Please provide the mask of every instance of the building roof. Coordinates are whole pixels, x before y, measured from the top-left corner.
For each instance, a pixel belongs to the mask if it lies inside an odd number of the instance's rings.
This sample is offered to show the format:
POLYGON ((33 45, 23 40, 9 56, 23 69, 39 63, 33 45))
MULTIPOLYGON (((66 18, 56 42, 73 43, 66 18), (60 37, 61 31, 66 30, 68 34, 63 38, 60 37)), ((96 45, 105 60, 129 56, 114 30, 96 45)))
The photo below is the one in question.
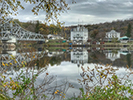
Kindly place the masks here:
POLYGON ((115 31, 116 30, 112 30, 108 32, 106 32, 107 34, 112 33, 120 33, 115 31))
POLYGON ((128 39, 128 37, 126 36, 124 36, 119 39, 128 39))

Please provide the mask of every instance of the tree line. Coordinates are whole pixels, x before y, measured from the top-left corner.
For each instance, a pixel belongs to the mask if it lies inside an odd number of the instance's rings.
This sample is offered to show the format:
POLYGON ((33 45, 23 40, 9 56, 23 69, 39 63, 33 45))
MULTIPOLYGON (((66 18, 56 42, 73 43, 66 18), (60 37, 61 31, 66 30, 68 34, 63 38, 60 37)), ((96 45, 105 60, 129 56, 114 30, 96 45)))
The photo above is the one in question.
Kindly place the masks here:
POLYGON ((130 20, 122 20, 124 21, 121 20, 113 21, 109 23, 109 22, 102 23, 90 25, 85 25, 86 28, 88 28, 89 34, 89 35, 92 39, 101 40, 99 39, 104 39, 106 32, 108 32, 112 30, 116 30, 115 31, 120 33, 120 37, 121 36, 133 37, 133 30, 132 32, 133 28, 132 27, 133 23, 133 19, 128 19, 130 20))
POLYGON ((29 31, 42 34, 45 35, 51 34, 55 35, 59 35, 65 37, 65 33, 66 35, 65 31, 69 30, 63 26, 62 27, 60 23, 55 24, 51 24, 49 25, 46 23, 42 23, 42 22, 38 20, 25 22, 21 22, 17 19, 14 19, 14 21, 18 23, 21 27, 29 31))
MULTIPOLYGON (((125 21, 119 20, 110 22, 110 23, 108 22, 96 24, 92 24, 84 25, 88 30, 88 34, 91 39, 98 40, 103 40, 105 37, 106 32, 108 32, 112 30, 116 30, 115 31, 120 33, 121 36, 133 37, 133 30, 132 32, 133 28, 132 27, 133 23, 133 19, 128 19, 130 20, 123 20, 125 21)), ((51 24, 49 25, 45 23, 43 23, 38 20, 35 21, 21 22, 17 19, 14 20, 18 23, 19 23, 20 26, 29 31, 39 33, 45 35, 51 34, 58 35, 62 36, 67 39, 70 37, 70 33, 71 29, 76 27, 78 26, 66 26, 68 27, 63 26, 59 23, 58 22, 55 26, 55 24, 51 24)))

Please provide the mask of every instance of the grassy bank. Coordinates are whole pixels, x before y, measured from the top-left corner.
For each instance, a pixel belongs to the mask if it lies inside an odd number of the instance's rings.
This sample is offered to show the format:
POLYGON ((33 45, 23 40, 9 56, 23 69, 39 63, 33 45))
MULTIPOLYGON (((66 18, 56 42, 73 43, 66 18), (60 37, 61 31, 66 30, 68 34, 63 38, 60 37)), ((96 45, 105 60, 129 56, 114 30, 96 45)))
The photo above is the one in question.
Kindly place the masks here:
POLYGON ((69 48, 67 47, 48 47, 47 50, 52 51, 63 51, 64 49, 67 50, 69 48))
POLYGON ((49 42, 45 44, 50 45, 68 45, 68 43, 64 42, 66 43, 61 42, 64 40, 49 40, 49 42))

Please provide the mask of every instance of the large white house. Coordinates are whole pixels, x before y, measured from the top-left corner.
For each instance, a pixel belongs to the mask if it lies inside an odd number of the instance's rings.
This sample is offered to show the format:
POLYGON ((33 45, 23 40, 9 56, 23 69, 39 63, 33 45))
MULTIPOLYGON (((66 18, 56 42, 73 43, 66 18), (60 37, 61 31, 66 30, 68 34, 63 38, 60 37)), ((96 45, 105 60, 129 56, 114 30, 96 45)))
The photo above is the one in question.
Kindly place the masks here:
POLYGON ((87 42, 88 38, 88 29, 83 26, 77 26, 77 27, 72 29, 71 32, 71 36, 70 37, 72 42, 73 40, 73 43, 83 43, 87 42))
POLYGON ((105 38, 107 41, 113 41, 111 40, 115 38, 119 40, 120 38, 120 33, 115 31, 116 30, 111 30, 111 31, 106 33, 105 38))

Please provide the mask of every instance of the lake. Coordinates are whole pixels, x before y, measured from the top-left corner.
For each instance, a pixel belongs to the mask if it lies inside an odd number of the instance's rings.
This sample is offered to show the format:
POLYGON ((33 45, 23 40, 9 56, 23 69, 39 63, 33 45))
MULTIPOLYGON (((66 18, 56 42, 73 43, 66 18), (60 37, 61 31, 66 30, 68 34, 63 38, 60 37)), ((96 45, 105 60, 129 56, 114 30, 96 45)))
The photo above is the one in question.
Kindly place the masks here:
MULTIPOLYGON (((88 84, 87 81, 80 81, 84 78, 85 74, 83 70, 83 69, 87 70, 89 66, 90 69, 95 69, 95 66, 103 66, 101 67, 111 66, 114 68, 119 68, 119 70, 115 73, 121 77, 128 73, 127 68, 128 65, 132 70, 133 62, 132 63, 133 55, 133 51, 126 48, 122 48, 118 50, 112 49, 104 50, 88 48, 80 47, 74 47, 76 48, 71 48, 63 49, 59 48, 55 50, 53 50, 38 48, 34 51, 31 51, 34 49, 30 48, 30 49, 25 48, 24 50, 8 51, 2 51, 1 56, 1 74, 3 70, 6 70, 5 74, 4 72, 3 74, 8 76, 7 79, 8 81, 10 76, 11 77, 15 80, 16 76, 23 70, 24 75, 28 76, 26 77, 31 77, 32 73, 33 69, 34 70, 34 74, 38 72, 40 72, 39 73, 36 79, 35 86, 36 87, 38 87, 45 83, 45 84, 46 85, 41 88, 39 88, 37 94, 45 93, 48 96, 52 98, 52 96, 56 90, 60 91, 55 95, 54 99, 56 100, 60 99, 62 100, 64 95, 66 99, 67 98, 70 98, 74 96, 77 97, 80 93, 80 89, 78 88, 85 88, 85 85, 88 84), (13 64, 9 66, 10 62, 11 63, 13 64), (4 67, 3 65, 3 61, 5 65, 4 67), (7 62, 8 66, 6 64, 7 62), (11 58, 14 57, 13 59, 11 58)), ((11 92, 10 94, 9 92, 10 96, 12 96, 11 92)), ((133 76, 130 77, 132 80, 133 76)))

